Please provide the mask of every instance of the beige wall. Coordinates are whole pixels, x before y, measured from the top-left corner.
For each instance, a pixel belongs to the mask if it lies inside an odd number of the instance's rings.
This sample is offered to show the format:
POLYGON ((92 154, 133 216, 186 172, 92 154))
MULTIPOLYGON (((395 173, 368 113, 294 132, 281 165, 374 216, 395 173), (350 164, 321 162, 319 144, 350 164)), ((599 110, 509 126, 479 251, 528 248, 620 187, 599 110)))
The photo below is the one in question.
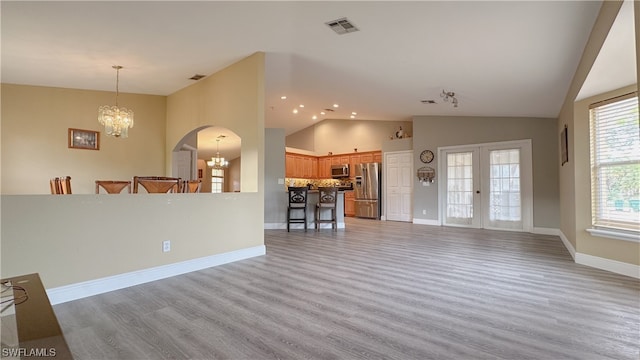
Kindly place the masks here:
POLYGON ((574 194, 575 204, 575 248, 577 252, 632 264, 640 265, 640 243, 593 236, 585 230, 592 227, 591 198, 590 148, 589 105, 593 103, 629 93, 637 90, 637 86, 633 85, 575 102, 574 111, 573 134, 573 157, 575 176, 575 190, 574 194))
POLYGON ((2 194, 50 194, 49 178, 68 175, 72 177, 72 192, 79 194, 94 194, 95 180, 127 180, 136 175, 165 175, 165 141, 166 97, 120 93, 119 104, 135 111, 135 126, 130 130, 128 139, 119 139, 105 136, 103 129, 97 122, 97 110, 100 105, 115 104, 115 94, 111 92, 79 90, 58 88, 2 84, 1 94, 2 106, 2 156, 2 194), (72 149, 68 148, 68 127, 100 131, 100 151, 72 149))
MULTIPOLYGON (((573 79, 560 113, 557 128, 557 134, 567 124, 569 131, 569 162, 560 168, 560 229, 564 237, 578 253, 640 266, 640 244, 631 242, 592 236, 585 231, 591 224, 590 175, 588 105, 592 102, 636 89, 637 85, 611 91, 574 103, 576 97, 585 81, 594 62, 622 5, 621 1, 607 1, 603 4, 573 79)), ((640 33, 640 6, 634 2, 636 43, 638 44, 640 33)), ((640 47, 636 46, 636 65, 640 52, 640 47)))
POLYGON ((211 126, 218 126, 227 128, 239 136, 242 142, 241 191, 261 191, 262 153, 264 146, 264 53, 256 53, 223 70, 169 96, 167 100, 167 158, 170 159, 170 153, 185 135, 195 129, 211 126))
POLYGON ((383 142, 388 141, 401 125, 405 133, 409 134, 413 134, 413 126, 411 121, 398 122, 394 121, 339 120, 328 119, 321 122, 311 127, 290 135, 286 137, 286 146, 312 151, 319 155, 326 155, 329 151, 334 154, 349 153, 354 152, 354 148, 357 148, 359 152, 381 150, 383 142))
MULTIPOLYGON (((264 245, 263 196, 264 149, 263 87, 264 55, 256 54, 242 61, 167 99, 167 140, 151 138, 152 143, 160 140, 164 147, 147 156, 165 160, 180 139, 193 129, 203 124, 220 123, 233 130, 242 137, 243 156, 242 167, 243 193, 199 194, 75 195, 64 196, 44 195, 2 195, 0 274, 4 277, 36 272, 41 274, 46 289, 199 258, 264 245), (172 251, 165 254, 161 251, 163 240, 172 240, 172 251)), ((76 108, 51 106, 56 119, 61 119, 76 108)), ((2 139, 22 136, 3 128, 2 139)), ((164 126, 160 125, 157 133, 164 134, 164 126)), ((8 179, 16 175, 9 172, 8 179)), ((3 113, 5 101, 3 90, 3 113)), ((82 98, 83 91, 77 93, 82 98)))

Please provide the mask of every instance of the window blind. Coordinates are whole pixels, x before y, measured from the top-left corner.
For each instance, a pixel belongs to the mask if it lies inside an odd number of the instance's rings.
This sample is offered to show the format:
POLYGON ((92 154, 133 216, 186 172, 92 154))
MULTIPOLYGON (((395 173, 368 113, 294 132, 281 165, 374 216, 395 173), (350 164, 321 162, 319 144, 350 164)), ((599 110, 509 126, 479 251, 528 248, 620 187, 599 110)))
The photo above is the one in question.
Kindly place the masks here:
POLYGON ((619 229, 640 232, 640 133, 637 92, 624 96, 592 105, 590 112, 591 160, 592 222, 595 227, 619 229))

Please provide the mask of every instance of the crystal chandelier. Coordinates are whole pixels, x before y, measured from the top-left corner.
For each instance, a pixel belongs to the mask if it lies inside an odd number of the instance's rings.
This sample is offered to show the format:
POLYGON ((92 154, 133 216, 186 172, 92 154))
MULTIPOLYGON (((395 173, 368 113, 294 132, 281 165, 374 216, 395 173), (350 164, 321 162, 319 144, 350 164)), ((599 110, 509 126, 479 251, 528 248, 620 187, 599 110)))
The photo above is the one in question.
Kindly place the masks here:
POLYGON ((112 67, 117 70, 116 83, 116 99, 115 106, 104 105, 99 107, 98 112, 98 120, 101 125, 105 126, 105 131, 107 135, 122 138, 128 138, 128 129, 133 127, 134 123, 134 115, 133 111, 122 107, 118 108, 119 82, 119 70, 124 67, 116 65, 112 67))
POLYGON ((219 148, 219 143, 221 139, 225 138, 225 136, 223 135, 219 135, 216 140, 217 142, 217 147, 216 156, 211 158, 211 160, 207 162, 208 166, 213 168, 214 169, 223 169, 227 167, 228 165, 228 161, 227 161, 222 157, 220 157, 219 148))

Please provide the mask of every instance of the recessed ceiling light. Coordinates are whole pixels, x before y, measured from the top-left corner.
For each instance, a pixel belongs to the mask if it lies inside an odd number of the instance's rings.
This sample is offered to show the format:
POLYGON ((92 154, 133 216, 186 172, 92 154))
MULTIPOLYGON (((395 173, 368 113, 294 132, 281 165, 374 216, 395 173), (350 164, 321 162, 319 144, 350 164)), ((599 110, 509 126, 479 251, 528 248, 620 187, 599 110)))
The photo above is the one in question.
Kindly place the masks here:
POLYGON ((356 117, 353 115, 351 115, 350 118, 353 119, 356 117))
POLYGON ((317 118, 316 114, 315 116, 314 114, 312 117, 313 120, 316 120, 317 118))
POLYGON ((300 108, 304 108, 305 106, 302 104, 299 105, 300 108))
POLYGON ((353 115, 357 115, 357 113, 355 112, 350 113, 353 115))
POLYGON ((298 113, 298 109, 293 109, 293 113, 296 114, 298 113))
POLYGON ((325 115, 326 113, 323 111, 320 112, 321 115, 325 115))
POLYGON ((338 108, 340 106, 337 104, 333 104, 334 109, 335 108, 338 108))
POLYGON ((287 98, 287 96, 281 96, 282 101, 283 100, 286 100, 287 98))

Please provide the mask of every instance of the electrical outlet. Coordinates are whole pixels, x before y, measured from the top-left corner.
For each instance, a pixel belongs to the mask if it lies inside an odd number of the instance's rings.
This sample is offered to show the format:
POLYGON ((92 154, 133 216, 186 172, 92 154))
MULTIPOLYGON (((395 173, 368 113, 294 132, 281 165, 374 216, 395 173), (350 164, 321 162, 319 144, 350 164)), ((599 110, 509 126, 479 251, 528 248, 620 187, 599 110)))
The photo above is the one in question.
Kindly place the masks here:
POLYGON ((426 209, 423 209, 422 212, 423 215, 426 215, 426 209))
POLYGON ((171 244, 170 240, 165 240, 167 241, 163 241, 163 252, 169 252, 171 249, 171 244))

